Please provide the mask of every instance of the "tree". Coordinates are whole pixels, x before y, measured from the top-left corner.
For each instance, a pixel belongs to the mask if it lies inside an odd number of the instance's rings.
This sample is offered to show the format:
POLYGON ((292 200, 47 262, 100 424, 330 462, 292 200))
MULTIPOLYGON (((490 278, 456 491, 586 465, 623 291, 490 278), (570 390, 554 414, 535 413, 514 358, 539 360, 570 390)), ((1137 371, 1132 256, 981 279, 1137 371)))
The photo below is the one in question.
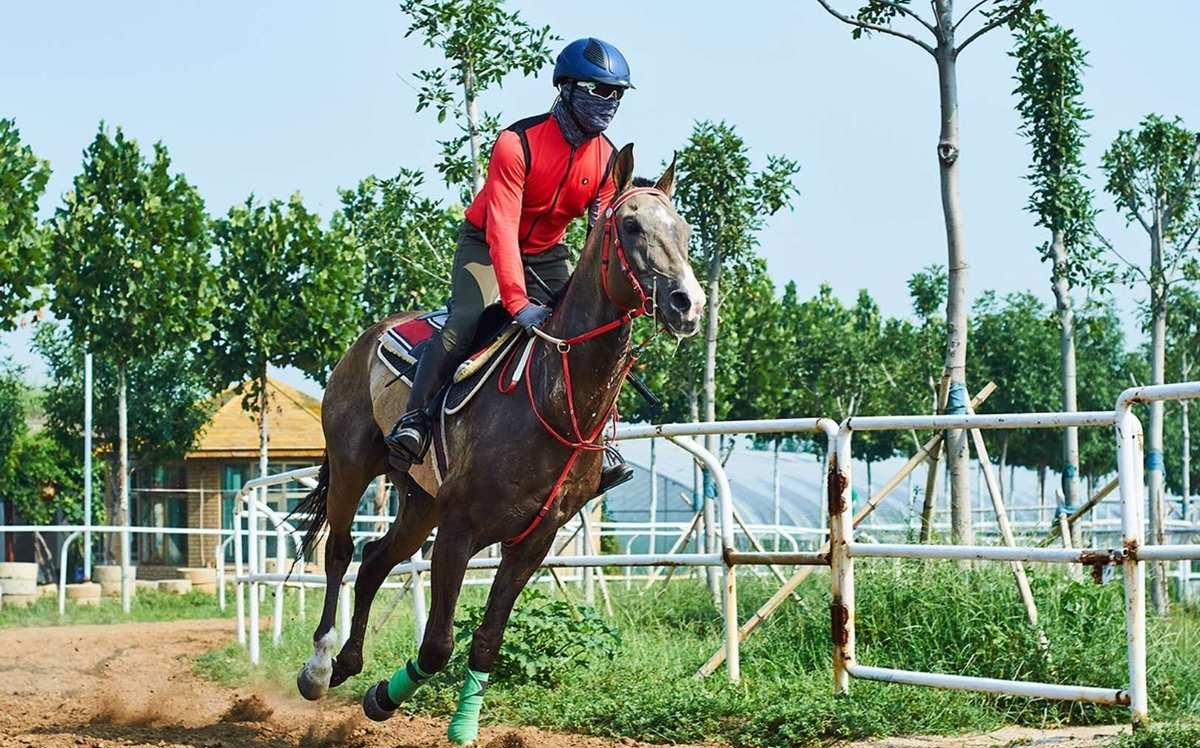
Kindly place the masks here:
MULTIPOLYGON (((127 439, 130 471, 135 471, 179 459, 194 448, 202 429, 214 411, 199 343, 181 345, 130 361, 126 372, 128 420, 127 439)), ((66 454, 77 455, 83 450, 82 436, 83 426, 81 402, 84 398, 83 351, 74 341, 70 330, 56 323, 42 322, 34 333, 34 348, 46 363, 48 380, 42 405, 46 420, 45 432, 66 454)), ((102 467, 97 474, 105 487, 105 516, 115 515, 120 496, 117 481, 120 471, 117 459, 120 452, 120 418, 116 402, 102 397, 96 403, 93 426, 102 467)), ((104 354, 95 357, 94 386, 98 392, 114 392, 119 377, 114 362, 104 354)))
MULTIPOLYGON (((1086 136, 1082 125, 1091 115, 1082 102, 1082 75, 1087 59, 1072 31, 1053 24, 1038 10, 1021 26, 1013 55, 1017 60, 1017 108, 1022 118, 1020 131, 1030 143, 1032 158, 1028 178, 1033 189, 1026 208, 1037 217, 1037 224, 1050 231, 1050 240, 1038 248, 1043 260, 1051 263, 1051 280, 1058 320, 1062 411, 1077 411, 1077 391, 1074 306, 1071 293, 1073 287, 1089 281, 1098 255, 1091 239, 1094 214, 1091 191, 1084 184, 1082 153, 1086 136)), ((1073 426, 1063 430, 1063 492, 1067 511, 1079 504, 1079 429, 1073 426)))
MULTIPOLYGON (((960 155, 957 62, 962 52, 976 40, 993 29, 1012 23, 1028 12, 1035 0, 979 0, 955 20, 954 0, 931 0, 933 18, 929 21, 911 8, 908 0, 869 0, 852 16, 833 8, 830 0, 816 0, 824 9, 840 21, 853 27, 852 36, 856 39, 878 33, 902 39, 929 53, 936 65, 939 87, 940 130, 937 146, 941 199, 946 230, 949 268, 943 379, 948 383, 948 411, 962 414, 967 408, 966 385, 967 321, 966 258, 961 207, 959 203, 959 159, 960 155), (978 10, 983 22, 968 35, 962 25, 978 10), (915 25, 911 32, 896 27, 900 21, 915 25)), ((953 542, 973 543, 966 431, 947 430, 946 441, 951 477, 953 542)))
POLYGON ((339 190, 343 208, 333 217, 333 229, 347 233, 364 254, 365 272, 360 291, 361 326, 365 328, 387 315, 406 309, 428 309, 443 303, 450 281, 450 260, 461 215, 448 209, 440 201, 420 195, 424 177, 419 171, 402 169, 395 177, 384 179, 371 176, 361 180, 354 190, 339 190))
MULTIPOLYGON (((1200 294, 1191 286, 1182 286, 1176 288, 1172 296, 1170 317, 1168 322, 1166 355, 1169 378, 1173 381, 1192 381, 1197 371, 1196 360, 1200 353, 1200 294)), ((1170 490, 1178 491, 1182 499, 1181 516, 1185 519, 1191 516, 1192 505, 1191 498, 1193 486, 1200 482, 1200 474, 1197 470, 1198 464, 1193 462, 1188 399, 1178 402, 1179 450, 1167 452, 1167 485, 1170 490), (1177 462, 1172 458, 1178 454, 1177 462)))
MULTIPOLYGON (((1196 269, 1196 239, 1200 226, 1200 180, 1196 165, 1200 162, 1200 134, 1190 132, 1178 121, 1151 114, 1144 118, 1137 131, 1122 130, 1103 156, 1102 168, 1106 176, 1106 188, 1129 225, 1136 221, 1149 236, 1149 261, 1145 267, 1125 260, 1112 242, 1097 234, 1109 249, 1126 264, 1125 280, 1145 283, 1149 292, 1148 306, 1150 322, 1150 384, 1165 382, 1165 349, 1171 286, 1196 269)), ((1165 543, 1163 454, 1164 408, 1162 401, 1151 402, 1146 458, 1153 543, 1165 543)), ((1165 571, 1161 563, 1153 563, 1151 592, 1156 611, 1165 614, 1167 605, 1165 571)))
MULTIPOLYGON (((722 272, 728 266, 744 266, 751 257, 766 216, 791 205, 798 191, 792 180, 800 168, 796 162, 781 156, 769 156, 763 171, 753 172, 745 143, 730 124, 706 121, 696 123, 688 142, 676 157, 677 175, 675 201, 680 213, 693 226, 691 255, 706 277, 707 308, 703 377, 700 395, 703 418, 710 421, 716 418, 716 371, 722 272)), ((716 436, 705 436, 705 446, 710 452, 716 449, 716 436)))
MULTIPOLYGON (((22 379, 22 370, 12 365, 9 359, 0 360, 0 499, 6 498, 7 489, 16 471, 18 446, 27 429, 23 401, 25 389, 22 379)), ((4 549, 0 547, 0 559, 4 558, 4 549)))
MULTIPOLYGON (((1139 352, 1127 350, 1122 322, 1111 301, 1091 300, 1078 310, 1075 327, 1079 378, 1079 408, 1085 411, 1102 411, 1111 409, 1119 394, 1132 383, 1145 381, 1145 359, 1139 352)), ((1091 477, 1094 488, 1096 476, 1112 473, 1116 468, 1111 429, 1083 429, 1080 434, 1080 475, 1091 477)))
MULTIPOLYGON (((81 477, 78 465, 46 431, 32 432, 27 425, 28 389, 22 381, 23 371, 6 360, 0 362, 0 505, 6 505, 8 521, 23 524, 45 525, 56 521, 77 522, 82 518, 82 505, 79 487, 81 477)), ((39 562, 53 566, 54 562, 41 535, 35 532, 35 553, 39 562)), ((9 558, 6 548, 0 546, 0 560, 9 558)))
POLYGON ((51 172, 47 163, 37 158, 30 147, 22 144, 14 120, 0 118, 0 330, 11 329, 15 317, 26 309, 31 291, 43 281, 44 245, 39 236, 36 217, 37 204, 51 172))
POLYGON ((426 47, 440 50, 447 63, 446 67, 423 70, 414 74, 419 84, 416 111, 433 108, 440 123, 451 117, 461 134, 441 143, 442 155, 436 167, 448 186, 459 186, 466 202, 483 187, 486 159, 482 152, 482 141, 493 139, 499 126, 497 117, 479 112, 478 97, 485 91, 500 84, 514 70, 528 76, 536 74, 551 58, 549 42, 556 40, 547 26, 535 27, 524 21, 517 12, 505 12, 503 0, 401 0, 400 8, 412 20, 405 37, 418 33, 426 47))
MULTIPOLYGON (((120 128, 111 136, 101 122, 98 133, 84 153, 83 167, 57 211, 51 226, 50 273, 54 288, 53 311, 59 318, 69 320, 75 343, 108 359, 115 366, 118 403, 118 482, 120 501, 114 521, 126 525, 129 514, 128 478, 127 375, 132 362, 148 359, 205 337, 213 298, 206 215, 200 195, 181 174, 173 174, 166 146, 156 142, 150 162, 144 158, 135 140, 126 138, 120 128)), ((122 557, 128 560, 128 540, 122 543, 122 557)))
POLYGON ((264 206, 251 197, 216 221, 215 236, 219 258, 218 273, 220 300, 212 315, 213 337, 211 349, 213 385, 221 388, 233 385, 243 397, 243 409, 256 411, 260 437, 260 473, 267 476, 269 430, 268 366, 295 366, 322 383, 360 331, 361 312, 357 305, 363 278, 363 254, 349 233, 322 230, 319 217, 305 208, 298 193, 285 203, 276 199, 264 206))
MULTIPOLYGON (((1058 373, 1054 364, 1056 357, 1055 324, 1044 304, 1031 292, 1013 293, 1001 299, 989 290, 977 299, 972 314, 969 378, 976 382, 995 381, 999 388, 988 400, 988 407, 997 412, 1052 412, 1061 400, 1058 373)), ((1051 429, 1026 429, 995 432, 999 443, 1000 473, 1009 464, 1037 470, 1039 478, 1039 492, 1044 501, 1045 480, 1049 469, 1061 471, 1062 461, 1054 458, 1054 444, 1059 437, 1051 429)))

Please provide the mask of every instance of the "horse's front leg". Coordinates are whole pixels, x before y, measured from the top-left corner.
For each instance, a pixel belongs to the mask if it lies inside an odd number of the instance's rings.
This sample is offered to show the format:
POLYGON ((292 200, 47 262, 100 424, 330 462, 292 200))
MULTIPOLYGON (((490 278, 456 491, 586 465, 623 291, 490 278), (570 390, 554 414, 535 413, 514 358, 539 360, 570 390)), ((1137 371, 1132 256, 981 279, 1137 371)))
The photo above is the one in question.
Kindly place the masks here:
POLYGON ((548 532, 528 539, 515 547, 503 546, 502 559, 491 587, 483 620, 473 635, 465 681, 459 696, 458 705, 449 725, 448 736, 451 742, 461 745, 470 744, 476 740, 479 730, 479 718, 484 692, 501 644, 505 628, 517 598, 546 556, 555 536, 555 532, 548 532))
POLYGON ((430 611, 417 659, 411 659, 387 681, 382 681, 364 694, 363 709, 367 716, 376 721, 382 721, 393 715, 399 704, 410 697, 421 683, 445 667, 453 652, 453 616, 468 562, 475 551, 475 535, 460 506, 440 494, 445 505, 458 508, 454 514, 441 520, 431 559, 431 598, 430 611))

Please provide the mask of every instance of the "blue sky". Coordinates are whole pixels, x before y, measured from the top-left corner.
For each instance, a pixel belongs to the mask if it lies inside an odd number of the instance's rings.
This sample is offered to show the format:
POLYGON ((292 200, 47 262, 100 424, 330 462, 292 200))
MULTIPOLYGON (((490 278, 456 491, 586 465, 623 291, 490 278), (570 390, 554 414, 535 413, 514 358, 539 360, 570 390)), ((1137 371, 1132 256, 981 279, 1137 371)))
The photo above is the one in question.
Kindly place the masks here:
MULTIPOLYGON (((416 114, 408 76, 437 59, 416 40, 403 38, 407 25, 394 2, 209 2, 23 3, 8 7, 0 31, 0 116, 16 118, 25 140, 55 169, 42 208, 48 215, 61 198, 100 119, 123 128, 146 145, 161 139, 215 214, 253 193, 267 199, 301 192, 312 207, 327 215, 337 206, 336 191, 371 173, 392 174, 401 166, 432 170, 437 138, 447 134, 428 113, 416 114)), ((904 41, 883 37, 856 42, 812 0, 743 3, 610 1, 603 3, 513 2, 530 22, 550 25, 564 40, 592 34, 617 43, 630 59, 637 90, 625 99, 610 134, 615 142, 635 141, 642 171, 652 176, 699 119, 723 119, 737 126, 760 163, 767 153, 784 153, 802 163, 796 210, 771 219, 761 244, 777 282, 796 281, 804 295, 828 281, 846 301, 867 287, 889 315, 909 312, 905 280, 916 270, 945 258, 934 149, 937 133, 936 77, 931 57, 904 41)), ((1048 276, 1034 249, 1044 238, 1025 211, 1027 148, 1016 133, 1009 37, 1000 30, 970 46, 960 61, 962 191, 972 298, 985 288, 1007 291, 1031 288, 1049 302, 1048 276)), ((1087 156, 1095 188, 1102 186, 1096 162, 1118 130, 1135 126, 1148 111, 1180 116, 1193 128, 1200 126, 1194 71, 1200 3, 1166 0, 1134 4, 1112 0, 1051 0, 1043 4, 1057 20, 1074 28, 1090 53, 1085 96, 1094 114, 1087 156)), ((553 98, 548 69, 535 79, 511 78, 483 101, 506 122, 545 110, 553 98)), ((1102 228, 1132 257, 1145 257, 1145 239, 1114 216, 1110 200, 1099 194, 1102 228)), ((35 380, 42 375, 25 330, 0 337, 35 380)), ((1117 290, 1123 311, 1131 317, 1134 294, 1117 290)))

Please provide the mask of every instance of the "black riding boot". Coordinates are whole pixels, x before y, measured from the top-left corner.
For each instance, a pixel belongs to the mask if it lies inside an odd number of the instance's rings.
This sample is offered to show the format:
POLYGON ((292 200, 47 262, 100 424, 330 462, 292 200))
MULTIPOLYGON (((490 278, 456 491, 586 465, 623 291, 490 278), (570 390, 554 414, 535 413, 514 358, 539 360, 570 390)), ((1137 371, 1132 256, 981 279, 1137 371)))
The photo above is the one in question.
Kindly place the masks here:
POLYGON ((420 464, 429 448, 432 428, 432 420, 436 397, 457 364, 456 358, 444 349, 440 333, 430 339, 421 353, 406 410, 384 440, 391 452, 390 459, 394 467, 407 469, 411 464, 420 464))

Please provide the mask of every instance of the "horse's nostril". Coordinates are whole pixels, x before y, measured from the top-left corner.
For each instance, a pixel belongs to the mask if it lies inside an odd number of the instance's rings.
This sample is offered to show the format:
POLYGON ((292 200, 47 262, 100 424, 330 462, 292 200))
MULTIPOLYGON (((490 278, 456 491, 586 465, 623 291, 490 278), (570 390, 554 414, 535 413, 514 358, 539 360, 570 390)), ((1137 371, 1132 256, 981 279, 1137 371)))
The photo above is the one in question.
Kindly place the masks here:
POLYGON ((681 313, 688 311, 692 307, 692 302, 688 293, 681 289, 672 291, 669 295, 668 300, 669 304, 674 311, 681 313))

